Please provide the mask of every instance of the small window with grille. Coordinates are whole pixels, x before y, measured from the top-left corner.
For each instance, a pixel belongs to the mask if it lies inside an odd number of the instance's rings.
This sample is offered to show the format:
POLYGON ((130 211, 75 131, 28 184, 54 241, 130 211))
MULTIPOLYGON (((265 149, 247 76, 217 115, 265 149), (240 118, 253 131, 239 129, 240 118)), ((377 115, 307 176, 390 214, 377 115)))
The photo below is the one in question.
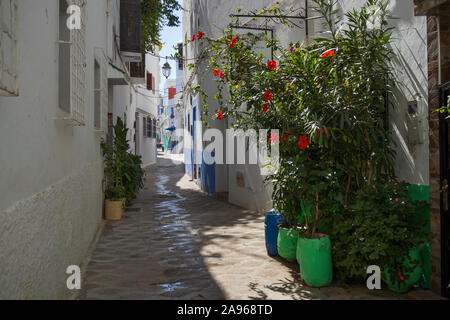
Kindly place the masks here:
POLYGON ((18 57, 17 34, 17 0, 0 0, 0 96, 19 96, 18 79, 18 57))
POLYGON ((147 117, 144 116, 143 119, 143 124, 142 128, 143 128, 142 132, 144 137, 148 136, 147 135, 147 117))
POLYGON ((147 119, 147 137, 150 138, 151 138, 152 132, 152 120, 149 116, 147 119))
POLYGON ((156 119, 153 119, 152 122, 152 130, 153 128, 152 137, 155 138, 156 138, 157 130, 157 124, 156 119))

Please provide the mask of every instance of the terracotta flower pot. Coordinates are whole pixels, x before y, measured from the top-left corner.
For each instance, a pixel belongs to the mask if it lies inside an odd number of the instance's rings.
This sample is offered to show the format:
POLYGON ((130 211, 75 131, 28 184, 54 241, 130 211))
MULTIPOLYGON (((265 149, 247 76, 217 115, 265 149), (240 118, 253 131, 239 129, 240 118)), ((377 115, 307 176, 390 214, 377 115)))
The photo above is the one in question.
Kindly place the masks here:
POLYGON ((122 200, 117 201, 105 200, 105 216, 106 220, 110 220, 114 221, 121 220, 123 215, 124 207, 124 201, 122 200))

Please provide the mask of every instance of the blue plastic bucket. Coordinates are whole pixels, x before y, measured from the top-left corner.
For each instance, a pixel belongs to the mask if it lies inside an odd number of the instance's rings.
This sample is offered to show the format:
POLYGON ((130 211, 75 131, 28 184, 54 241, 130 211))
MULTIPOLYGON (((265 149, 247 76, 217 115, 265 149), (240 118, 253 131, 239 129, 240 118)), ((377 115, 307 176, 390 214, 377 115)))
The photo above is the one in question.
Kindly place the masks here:
POLYGON ((269 256, 274 256, 272 257, 278 256, 277 242, 278 236, 278 225, 284 222, 283 214, 282 216, 278 211, 271 211, 266 213, 265 218, 265 238, 266 248, 269 256))

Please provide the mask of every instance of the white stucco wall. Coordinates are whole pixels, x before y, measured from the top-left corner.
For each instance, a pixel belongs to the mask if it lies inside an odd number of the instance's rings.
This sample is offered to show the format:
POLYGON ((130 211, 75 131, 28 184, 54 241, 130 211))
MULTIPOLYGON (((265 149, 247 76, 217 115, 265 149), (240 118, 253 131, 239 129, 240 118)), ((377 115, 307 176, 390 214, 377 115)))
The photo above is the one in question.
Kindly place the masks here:
POLYGON ((94 67, 94 47, 106 49, 106 1, 88 1, 86 27, 87 84, 85 114, 86 125, 82 127, 69 126, 60 120, 55 120, 61 112, 58 106, 58 7, 53 0, 18 1, 19 88, 20 96, 10 98, 0 97, 0 294, 0 299, 51 299, 68 297, 71 293, 66 288, 66 268, 70 265, 80 265, 99 225, 102 216, 103 196, 102 190, 103 168, 100 147, 100 139, 103 134, 94 129, 94 67))

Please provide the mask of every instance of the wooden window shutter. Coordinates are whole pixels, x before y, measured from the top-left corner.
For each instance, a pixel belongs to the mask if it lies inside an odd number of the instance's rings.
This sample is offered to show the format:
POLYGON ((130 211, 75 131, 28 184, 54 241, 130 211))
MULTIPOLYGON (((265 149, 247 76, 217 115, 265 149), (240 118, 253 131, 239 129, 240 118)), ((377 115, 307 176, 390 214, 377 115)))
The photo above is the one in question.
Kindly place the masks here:
POLYGON ((174 98, 176 94, 176 88, 169 88, 169 95, 168 99, 170 100, 174 98))
POLYGON ((153 91, 153 77, 151 73, 147 72, 147 90, 152 91, 153 91))
POLYGON ((126 52, 141 53, 141 0, 120 0, 120 51, 126 52))

